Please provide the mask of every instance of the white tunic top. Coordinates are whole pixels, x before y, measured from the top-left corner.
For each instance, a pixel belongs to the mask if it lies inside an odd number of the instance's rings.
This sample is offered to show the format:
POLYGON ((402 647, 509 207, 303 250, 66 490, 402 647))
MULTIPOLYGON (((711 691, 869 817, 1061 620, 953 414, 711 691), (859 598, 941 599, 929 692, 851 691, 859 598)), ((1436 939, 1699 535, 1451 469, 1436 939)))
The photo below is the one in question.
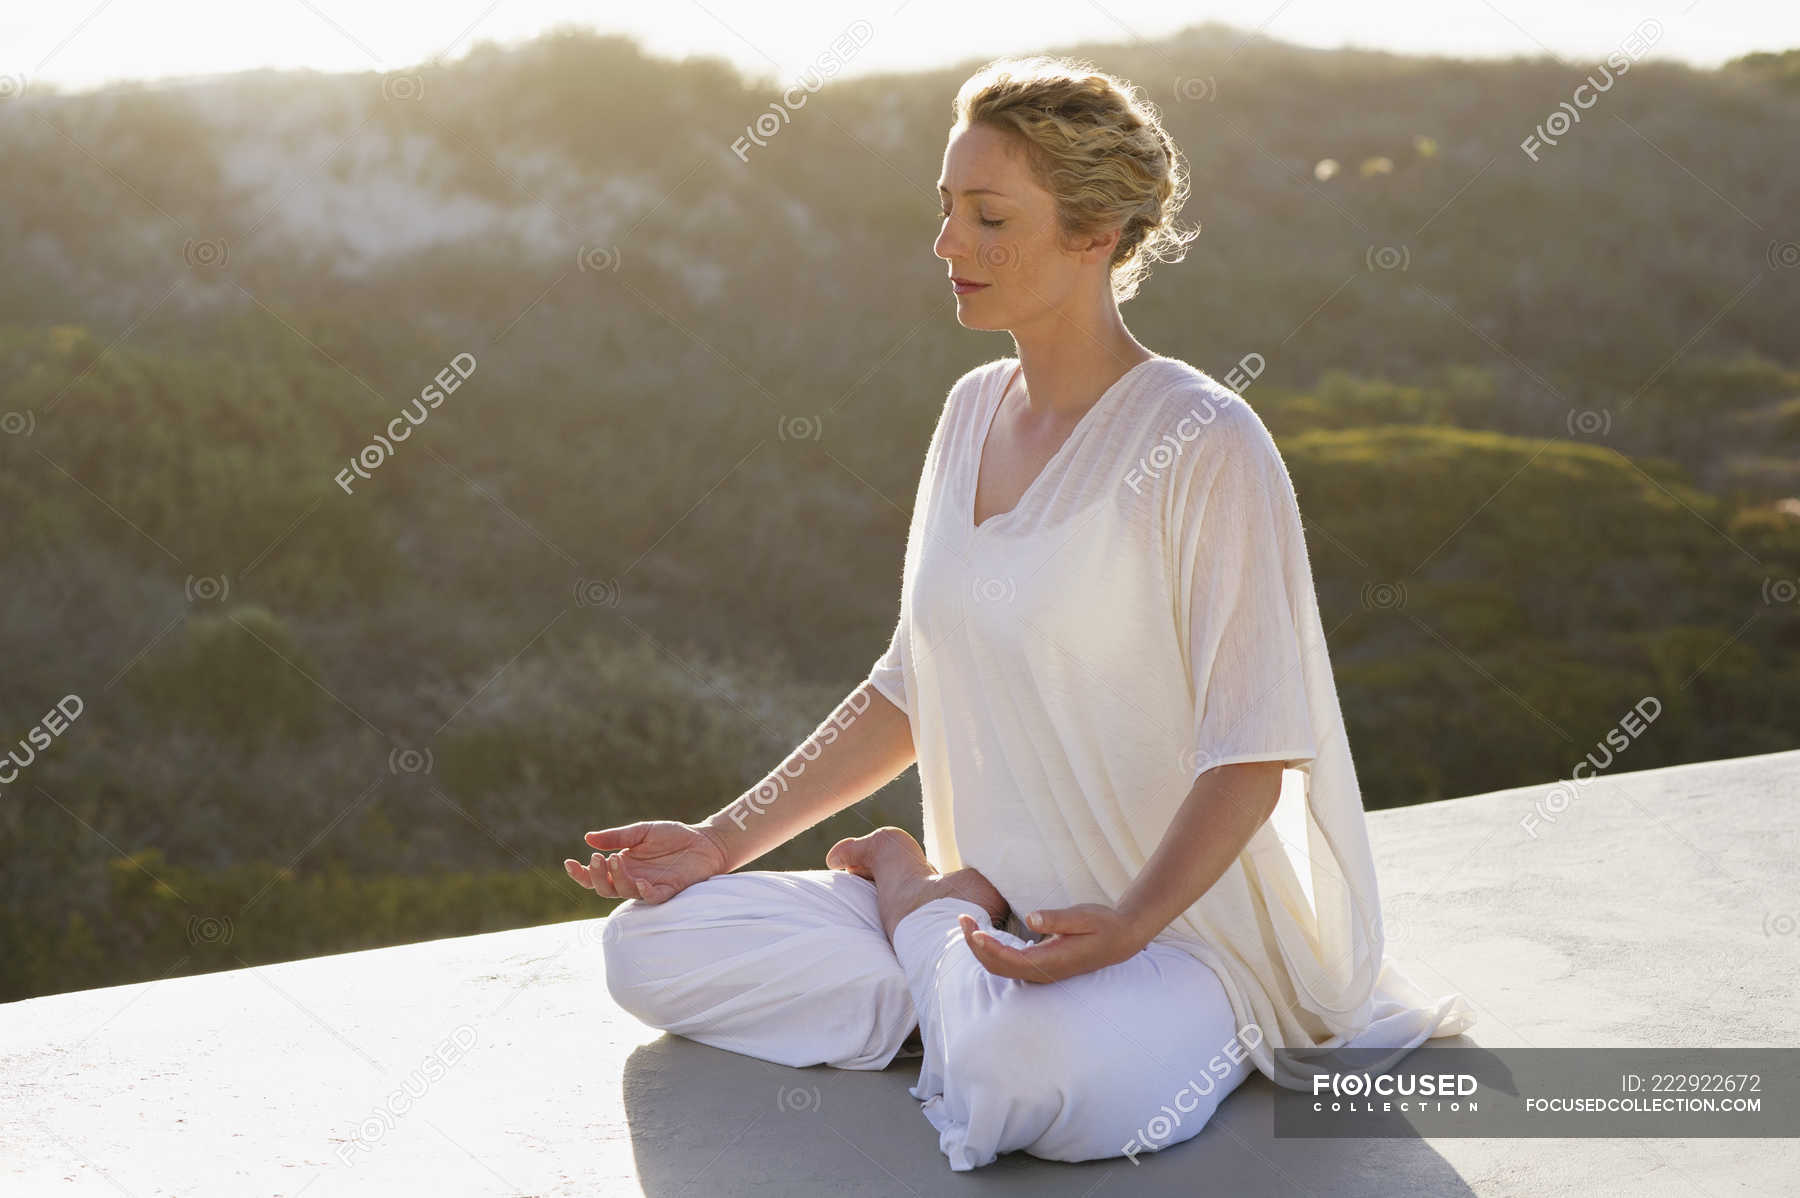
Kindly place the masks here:
POLYGON ((1428 1037, 1456 1034, 1473 1024, 1474 1013, 1459 993, 1428 998, 1385 958, 1379 899, 1359 791, 1322 628, 1295 492, 1269 431, 1245 400, 1183 360, 1160 356, 1132 367, 1087 410, 1011 511, 972 522, 979 450, 1019 360, 1003 358, 972 369, 952 386, 927 451, 909 529, 897 629, 869 681, 910 717, 923 799, 924 850, 941 871, 972 865, 992 881, 1017 912, 1089 902, 1117 903, 1154 850, 1200 773, 1226 763, 1280 759, 1286 766, 1278 809, 1214 886, 1157 937, 1188 949, 1221 976, 1258 1069, 1280 1085, 1307 1089, 1313 1068, 1275 1055, 1273 1049, 1394 1048, 1391 1056, 1357 1057, 1357 1066, 1380 1071, 1428 1037))

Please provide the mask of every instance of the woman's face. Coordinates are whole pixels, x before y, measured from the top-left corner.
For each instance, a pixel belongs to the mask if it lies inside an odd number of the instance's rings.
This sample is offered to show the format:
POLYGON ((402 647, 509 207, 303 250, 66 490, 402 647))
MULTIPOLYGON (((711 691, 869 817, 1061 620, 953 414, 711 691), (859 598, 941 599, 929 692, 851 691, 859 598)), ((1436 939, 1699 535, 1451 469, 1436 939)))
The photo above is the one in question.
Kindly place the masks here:
POLYGON ((984 285, 956 294, 958 323, 970 329, 1016 330, 1069 307, 1071 299, 1093 288, 1109 289, 1108 260, 1114 241, 1112 234, 1078 251, 1062 245, 1052 195, 1034 180, 1015 135, 979 123, 955 130, 947 144, 939 186, 940 208, 946 215, 933 252, 947 263, 950 277, 984 285))

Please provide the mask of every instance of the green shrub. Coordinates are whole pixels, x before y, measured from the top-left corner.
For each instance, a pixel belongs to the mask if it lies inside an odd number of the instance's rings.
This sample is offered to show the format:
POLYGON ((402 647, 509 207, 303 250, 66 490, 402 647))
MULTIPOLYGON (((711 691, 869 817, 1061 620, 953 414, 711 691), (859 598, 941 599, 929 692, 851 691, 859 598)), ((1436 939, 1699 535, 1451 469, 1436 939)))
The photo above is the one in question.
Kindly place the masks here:
POLYGON ((221 614, 194 616, 171 638, 173 645, 155 650, 127 676, 137 698, 156 719, 211 733, 225 740, 253 746, 274 739, 308 740, 321 732, 329 696, 320 689, 319 668, 302 650, 286 624, 264 607, 242 603, 221 614))

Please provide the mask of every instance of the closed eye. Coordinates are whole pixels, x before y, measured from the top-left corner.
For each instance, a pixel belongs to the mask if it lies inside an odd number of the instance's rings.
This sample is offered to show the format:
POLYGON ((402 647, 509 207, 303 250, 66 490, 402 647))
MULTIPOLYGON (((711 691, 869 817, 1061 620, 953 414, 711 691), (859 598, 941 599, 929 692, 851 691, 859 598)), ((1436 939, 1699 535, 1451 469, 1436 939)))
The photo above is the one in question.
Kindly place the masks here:
MULTIPOLYGON (((1003 220, 990 220, 982 217, 978 222, 985 227, 994 228, 999 228, 1006 222, 1003 220)), ((947 219, 950 213, 939 208, 933 209, 941 219, 947 219)))

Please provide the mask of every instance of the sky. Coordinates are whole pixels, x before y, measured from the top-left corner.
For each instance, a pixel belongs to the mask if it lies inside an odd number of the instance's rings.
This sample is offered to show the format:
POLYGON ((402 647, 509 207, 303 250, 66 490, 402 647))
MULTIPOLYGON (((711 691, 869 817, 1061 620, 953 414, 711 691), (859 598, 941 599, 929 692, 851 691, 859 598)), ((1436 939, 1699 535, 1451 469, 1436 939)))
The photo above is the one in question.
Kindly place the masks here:
POLYGON ((1583 70, 1606 58, 1647 22, 1656 37, 1648 55, 1708 67, 1750 50, 1800 48, 1800 3, 1795 0, 1380 0, 1348 5, 1339 0, 1188 0, 1039 0, 1009 4, 973 4, 965 0, 877 0, 867 5, 764 0, 668 0, 655 4, 583 3, 571 0, 80 0, 67 6, 39 1, 0 12, 0 97, 36 81, 74 92, 124 80, 153 81, 266 67, 342 72, 404 70, 439 55, 454 62, 482 40, 510 46, 562 25, 631 35, 654 55, 677 58, 698 54, 725 57, 749 75, 792 81, 829 60, 832 44, 860 43, 837 74, 914 69, 1093 40, 1129 42, 1212 20, 1301 45, 1327 49, 1343 46, 1483 58, 1550 53, 1583 70))

